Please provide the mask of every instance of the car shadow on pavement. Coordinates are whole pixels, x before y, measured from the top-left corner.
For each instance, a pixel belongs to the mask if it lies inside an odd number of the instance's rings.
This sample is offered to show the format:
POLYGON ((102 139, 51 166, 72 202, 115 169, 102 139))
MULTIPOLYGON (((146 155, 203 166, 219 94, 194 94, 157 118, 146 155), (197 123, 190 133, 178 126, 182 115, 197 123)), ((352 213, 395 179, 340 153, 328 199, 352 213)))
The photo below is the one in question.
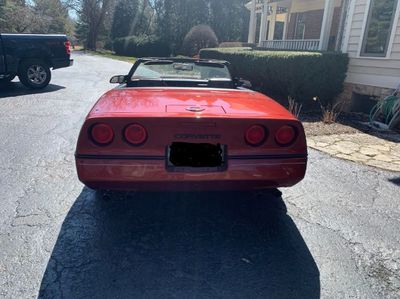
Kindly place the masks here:
POLYGON ((389 179, 390 182, 396 185, 400 186, 400 177, 396 177, 389 179))
POLYGON ((13 97, 30 94, 39 94, 48 93, 60 90, 61 89, 65 89, 65 87, 60 85, 50 84, 46 87, 42 89, 37 90, 33 90, 26 87, 19 82, 10 82, 10 83, 3 84, 5 83, 0 84, 0 98, 9 97, 13 97))
POLYGON ((193 192, 171 193, 121 193, 108 196, 106 200, 92 190, 84 188, 65 219, 41 282, 39 298, 320 298, 319 270, 294 222, 287 214, 283 200, 267 193, 227 192, 197 193, 193 192))

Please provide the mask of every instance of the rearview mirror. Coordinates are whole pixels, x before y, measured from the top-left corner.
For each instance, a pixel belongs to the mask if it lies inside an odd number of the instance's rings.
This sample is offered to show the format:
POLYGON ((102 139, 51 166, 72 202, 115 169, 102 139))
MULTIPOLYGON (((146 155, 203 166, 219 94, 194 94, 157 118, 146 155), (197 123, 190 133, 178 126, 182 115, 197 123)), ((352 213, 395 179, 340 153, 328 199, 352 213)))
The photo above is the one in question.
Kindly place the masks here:
POLYGON ((174 69, 180 71, 193 71, 193 65, 189 64, 181 63, 174 63, 173 66, 174 69))
POLYGON ((115 75, 117 76, 113 76, 110 80, 110 83, 115 84, 119 84, 126 83, 126 76, 124 75, 115 75))

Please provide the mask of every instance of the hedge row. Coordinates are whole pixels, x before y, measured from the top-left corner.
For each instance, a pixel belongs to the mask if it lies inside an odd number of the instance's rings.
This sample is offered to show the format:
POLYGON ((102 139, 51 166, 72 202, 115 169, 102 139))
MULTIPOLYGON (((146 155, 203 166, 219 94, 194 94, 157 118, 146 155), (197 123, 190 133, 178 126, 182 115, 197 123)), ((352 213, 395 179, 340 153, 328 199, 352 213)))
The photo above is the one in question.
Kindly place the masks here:
POLYGON ((120 38, 115 39, 113 43, 113 49, 117 55, 131 56, 136 57, 168 57, 170 54, 170 50, 168 45, 156 36, 151 36, 143 35, 141 36, 131 36, 120 38))
POLYGON ((319 97, 323 103, 331 103, 337 95, 341 93, 343 89, 343 83, 346 76, 348 62, 348 58, 346 54, 335 53, 280 51, 266 51, 252 50, 248 48, 219 48, 217 49, 203 49, 200 53, 201 58, 228 60, 231 64, 231 70, 234 76, 244 78, 251 81, 254 88, 262 92, 285 99, 289 96, 293 97, 299 102, 306 104, 311 104, 314 97, 319 97))
POLYGON ((219 48, 229 48, 246 47, 252 47, 253 45, 253 44, 241 42, 221 42, 218 47, 219 48))

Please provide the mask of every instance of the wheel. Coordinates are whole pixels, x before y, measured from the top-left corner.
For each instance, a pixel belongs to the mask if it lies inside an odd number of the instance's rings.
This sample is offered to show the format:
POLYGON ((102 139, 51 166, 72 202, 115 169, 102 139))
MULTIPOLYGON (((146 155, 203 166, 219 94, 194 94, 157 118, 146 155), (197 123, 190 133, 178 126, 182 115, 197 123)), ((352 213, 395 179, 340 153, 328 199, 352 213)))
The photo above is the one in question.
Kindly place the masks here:
POLYGON ((34 89, 41 89, 47 86, 51 79, 51 74, 49 66, 43 61, 38 59, 32 59, 30 60, 26 60, 21 63, 19 72, 18 76, 22 84, 29 88, 34 89))

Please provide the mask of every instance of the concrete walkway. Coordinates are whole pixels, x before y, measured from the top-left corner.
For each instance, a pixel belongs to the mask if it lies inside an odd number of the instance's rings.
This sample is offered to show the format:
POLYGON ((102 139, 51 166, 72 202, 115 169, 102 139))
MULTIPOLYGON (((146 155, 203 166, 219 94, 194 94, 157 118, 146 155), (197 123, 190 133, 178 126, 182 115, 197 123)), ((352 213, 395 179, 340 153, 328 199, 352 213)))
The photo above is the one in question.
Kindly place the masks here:
POLYGON ((400 143, 393 142, 363 133, 357 133, 353 134, 343 134, 320 136, 311 136, 307 137, 307 142, 310 147, 330 154, 336 157, 391 171, 400 172, 400 143))

